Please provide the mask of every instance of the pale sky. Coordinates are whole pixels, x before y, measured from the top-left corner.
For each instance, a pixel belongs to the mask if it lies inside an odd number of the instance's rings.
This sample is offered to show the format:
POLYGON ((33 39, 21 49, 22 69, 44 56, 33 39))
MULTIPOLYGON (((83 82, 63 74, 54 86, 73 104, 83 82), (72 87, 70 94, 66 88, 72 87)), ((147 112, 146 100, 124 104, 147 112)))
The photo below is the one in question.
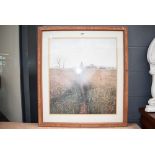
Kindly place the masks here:
POLYGON ((56 60, 60 59, 60 63, 61 67, 64 65, 65 68, 73 68, 78 67, 81 63, 82 62, 84 66, 87 66, 92 64, 99 67, 116 67, 116 40, 114 39, 83 39, 78 38, 76 39, 51 39, 50 46, 50 68, 57 67, 58 67, 58 61, 56 60))

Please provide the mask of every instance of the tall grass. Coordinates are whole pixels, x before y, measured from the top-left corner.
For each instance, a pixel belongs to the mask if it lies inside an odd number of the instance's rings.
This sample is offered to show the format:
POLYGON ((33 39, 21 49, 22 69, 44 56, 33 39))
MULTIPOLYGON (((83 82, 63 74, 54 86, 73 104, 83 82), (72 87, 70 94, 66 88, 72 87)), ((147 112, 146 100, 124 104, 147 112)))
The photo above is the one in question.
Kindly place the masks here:
POLYGON ((112 114, 116 113, 116 71, 109 71, 111 70, 106 71, 102 69, 96 72, 91 79, 85 86, 86 88, 85 92, 85 96, 82 95, 81 90, 81 86, 73 79, 75 79, 75 75, 71 71, 67 73, 64 70, 60 71, 54 71, 54 75, 52 70, 52 73, 51 85, 50 98, 50 113, 57 114, 79 114, 80 112, 80 108, 84 101, 84 100, 88 101, 86 103, 88 107, 88 114, 112 114))

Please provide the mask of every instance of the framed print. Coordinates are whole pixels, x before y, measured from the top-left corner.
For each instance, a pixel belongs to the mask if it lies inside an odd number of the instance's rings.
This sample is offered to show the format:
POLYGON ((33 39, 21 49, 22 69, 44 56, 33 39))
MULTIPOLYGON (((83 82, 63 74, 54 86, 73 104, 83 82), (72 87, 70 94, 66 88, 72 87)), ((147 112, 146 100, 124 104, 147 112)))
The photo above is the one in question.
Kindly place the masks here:
POLYGON ((127 27, 119 26, 46 26, 38 27, 38 103, 38 119, 39 126, 64 127, 102 127, 125 126, 127 125, 128 101, 128 50, 127 27))

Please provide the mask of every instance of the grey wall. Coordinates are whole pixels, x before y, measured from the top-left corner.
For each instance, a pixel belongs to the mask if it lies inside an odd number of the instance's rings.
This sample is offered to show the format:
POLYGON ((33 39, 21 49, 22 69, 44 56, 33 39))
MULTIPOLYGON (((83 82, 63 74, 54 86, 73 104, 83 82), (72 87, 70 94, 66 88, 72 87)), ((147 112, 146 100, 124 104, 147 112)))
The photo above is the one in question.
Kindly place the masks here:
POLYGON ((4 57, 5 59, 5 65, 1 66, 0 64, 1 69, 0 73, 1 79, 0 98, 0 111, 11 121, 22 121, 22 114, 21 97, 20 77, 19 48, 19 26, 15 26, 10 25, 12 26, 0 26, 0 55, 4 57))
MULTIPOLYGON (((140 107, 144 107, 147 103, 147 101, 150 97, 150 93, 151 77, 148 73, 149 69, 149 65, 146 58, 147 53, 147 49, 151 41, 155 36, 155 26, 128 26, 129 32, 129 38, 128 36, 129 44, 129 104, 128 121, 131 122, 135 122, 139 123, 139 119, 140 115, 138 110, 140 107)), ((27 88, 26 89, 23 93, 25 97, 26 95, 30 97, 30 102, 26 102, 25 105, 25 116, 30 116, 30 119, 25 119, 25 121, 37 122, 37 85, 36 78, 37 80, 36 73, 36 67, 37 45, 37 26, 21 26, 21 40, 26 40, 22 42, 21 54, 22 58, 21 64, 23 65, 23 69, 25 65, 27 69, 26 71, 23 70, 23 74, 27 75, 29 78, 28 80, 24 80, 23 88, 27 88), (27 53, 28 56, 24 56, 26 51, 27 53), (27 113, 30 111, 30 114, 27 113), (26 105, 29 104, 31 105, 26 105)), ((25 101, 23 97, 23 104, 24 102, 25 101)))
POLYGON ((150 43, 155 36, 155 26, 129 26, 129 52, 129 111, 128 116, 129 122, 139 122, 139 116, 140 118, 139 110, 138 112, 139 107, 144 107, 147 103, 147 102, 151 95, 150 89, 151 83, 151 77, 148 72, 149 70, 149 65, 147 61, 147 50, 150 43))

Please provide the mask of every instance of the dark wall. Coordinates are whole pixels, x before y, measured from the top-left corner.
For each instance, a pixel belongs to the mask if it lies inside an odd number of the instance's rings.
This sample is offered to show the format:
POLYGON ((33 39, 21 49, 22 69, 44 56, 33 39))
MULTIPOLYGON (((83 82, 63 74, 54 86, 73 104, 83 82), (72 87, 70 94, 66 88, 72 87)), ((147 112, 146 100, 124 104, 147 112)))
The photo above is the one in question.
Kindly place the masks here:
MULTIPOLYGON (((140 115, 138 109, 145 106, 147 102, 151 95, 150 89, 151 83, 151 77, 148 73, 149 69, 149 65, 146 58, 147 54, 147 50, 150 43, 155 36, 155 26, 128 26, 128 31, 129 35, 128 39, 129 43, 129 101, 128 122, 135 122, 139 123, 139 119, 140 115)), ((37 71, 36 67, 37 45, 37 26, 20 26, 21 42, 21 60, 22 82, 23 105, 23 114, 25 122, 37 122, 37 71)))
POLYGON ((151 96, 151 90, 150 92, 151 82, 151 77, 148 72, 149 70, 149 65, 147 61, 147 50, 150 43, 155 36, 155 26, 129 26, 129 111, 128 116, 129 122, 139 122, 139 119, 140 115, 138 111, 139 107, 142 107, 146 105, 148 100, 151 96))
POLYGON ((23 112, 23 121, 26 122, 37 122, 38 115, 37 112, 37 26, 20 26, 20 39, 21 45, 20 49, 21 67, 21 76, 22 82, 21 80, 22 90, 22 94, 23 112))

